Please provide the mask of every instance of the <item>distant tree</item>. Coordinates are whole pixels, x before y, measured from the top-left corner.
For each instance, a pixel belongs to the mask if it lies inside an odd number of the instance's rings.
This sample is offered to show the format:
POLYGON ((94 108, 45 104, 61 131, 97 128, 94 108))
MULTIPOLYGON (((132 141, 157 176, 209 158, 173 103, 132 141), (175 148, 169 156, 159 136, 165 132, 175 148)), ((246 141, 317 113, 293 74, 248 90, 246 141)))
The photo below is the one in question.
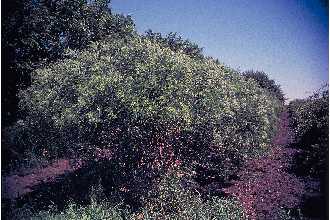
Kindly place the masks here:
POLYGON ((80 0, 11 0, 3 2, 4 14, 2 20, 2 49, 3 53, 2 60, 2 80, 3 84, 2 91, 2 104, 4 107, 2 114, 3 121, 6 125, 16 119, 17 103, 18 101, 16 95, 19 87, 25 87, 30 85, 30 74, 33 70, 53 61, 63 58, 65 55, 64 51, 68 48, 75 49, 80 49, 86 47, 91 41, 95 41, 106 37, 119 38, 129 35, 133 33, 134 25, 130 17, 126 17, 119 15, 113 15, 108 7, 110 0, 96 0, 92 1, 80 0))
POLYGON ((203 58, 202 49, 196 44, 189 41, 190 40, 185 40, 180 36, 176 33, 172 32, 163 37, 161 33, 159 33, 153 32, 153 31, 149 29, 149 30, 145 32, 145 37, 152 41, 162 44, 164 46, 168 47, 172 50, 176 52, 181 50, 182 51, 186 54, 192 57, 201 58, 203 58))
POLYGON ((243 73, 243 76, 248 79, 252 79, 257 82, 259 86, 269 91, 272 95, 276 97, 282 102, 286 101, 285 100, 283 92, 281 88, 280 89, 280 85, 276 84, 274 80, 270 79, 266 73, 262 71, 256 71, 250 70, 243 73))

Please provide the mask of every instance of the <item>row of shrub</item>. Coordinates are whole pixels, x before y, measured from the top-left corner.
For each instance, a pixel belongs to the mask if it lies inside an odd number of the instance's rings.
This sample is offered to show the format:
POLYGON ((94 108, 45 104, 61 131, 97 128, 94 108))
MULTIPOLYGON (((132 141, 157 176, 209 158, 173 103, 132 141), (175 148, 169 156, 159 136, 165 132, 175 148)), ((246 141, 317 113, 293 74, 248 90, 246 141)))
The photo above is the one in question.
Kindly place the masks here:
POLYGON ((322 88, 317 92, 308 98, 291 101, 288 107, 291 118, 290 125, 294 130, 295 136, 295 140, 294 147, 298 148, 298 153, 295 159, 293 170, 299 177, 305 179, 306 191, 304 203, 302 207, 302 212, 306 217, 311 218, 328 219, 328 208, 329 196, 328 198, 329 188, 328 174, 329 162, 328 156, 329 148, 329 94, 328 89, 322 88))
MULTIPOLYGON (((157 33, 147 32, 145 36, 140 36, 133 30, 130 18, 112 16, 105 6, 108 1, 94 1, 104 6, 90 5, 82 8, 84 12, 91 12, 87 26, 100 23, 93 19, 94 10, 100 10, 105 17, 105 24, 114 24, 108 29, 111 33, 105 33, 96 38, 84 40, 84 32, 76 38, 73 32, 69 31, 59 39, 62 44, 77 42, 77 46, 67 45, 58 58, 48 60, 31 73, 31 85, 19 92, 19 106, 23 117, 12 126, 5 129, 5 141, 8 148, 14 147, 15 151, 24 158, 30 155, 47 160, 65 157, 74 157, 90 161, 96 159, 92 155, 102 152, 111 152, 91 166, 92 172, 99 174, 109 200, 111 194, 116 193, 115 208, 104 203, 97 205, 93 203, 88 207, 71 206, 62 213, 39 213, 47 219, 104 218, 128 218, 145 219, 240 219, 245 217, 238 203, 229 198, 212 197, 202 192, 201 187, 215 181, 224 184, 233 179, 246 160, 264 155, 268 151, 270 142, 275 132, 279 113, 282 109, 283 97, 276 96, 272 89, 275 85, 271 80, 269 86, 265 86, 255 78, 242 75, 213 59, 203 57, 201 48, 196 45, 173 34, 164 37, 157 33), (117 207, 119 198, 124 198, 124 203, 130 205, 133 211, 117 207), (187 173, 187 179, 179 179, 183 170, 187 173), (175 166, 177 173, 171 173, 175 166), (122 27, 116 31, 116 26, 122 27)), ((48 7, 66 7, 65 1, 48 7)), ((77 0, 73 4, 88 4, 77 0)), ((262 78, 262 82, 270 81, 267 77, 262 78)), ((17 164, 23 164, 21 156, 17 164)), ((39 63, 39 58, 34 62, 39 63)))
MULTIPOLYGON (((107 184, 119 183, 125 186, 129 204, 134 200, 139 205, 143 204, 149 188, 158 186, 157 179, 164 176, 172 166, 190 170, 190 175, 202 185, 214 181, 224 183, 235 177, 245 160, 259 156, 267 152, 269 143, 275 131, 278 114, 281 109, 281 102, 263 89, 254 81, 245 78, 229 68, 210 59, 196 59, 182 51, 175 51, 147 38, 136 35, 130 38, 100 41, 92 44, 84 51, 67 50, 66 59, 35 71, 32 75, 32 85, 19 93, 21 110, 27 113, 26 118, 7 129, 9 145, 16 146, 23 152, 33 152, 48 159, 54 159, 67 156, 85 157, 90 152, 101 150, 110 150, 113 168, 103 163, 103 181, 107 184), (116 176, 108 170, 115 168, 119 172, 116 176)), ((194 206, 201 206, 197 210, 203 211, 207 208, 202 206, 203 202, 199 199, 194 206)), ((209 206, 220 206, 211 197, 209 206)), ((163 215, 158 208, 151 215, 163 215)), ((202 214, 189 213, 195 217, 202 214)), ((185 205, 180 199, 177 204, 185 205)), ((180 212, 176 217, 184 215, 180 212)))
POLYGON ((329 118, 328 114, 329 108, 329 94, 327 90, 316 93, 305 99, 293 100, 289 105, 289 110, 291 117, 290 125, 294 129, 296 140, 296 146, 301 150, 299 158, 299 165, 300 175, 316 177, 320 177, 326 175, 327 171, 328 140, 329 118))

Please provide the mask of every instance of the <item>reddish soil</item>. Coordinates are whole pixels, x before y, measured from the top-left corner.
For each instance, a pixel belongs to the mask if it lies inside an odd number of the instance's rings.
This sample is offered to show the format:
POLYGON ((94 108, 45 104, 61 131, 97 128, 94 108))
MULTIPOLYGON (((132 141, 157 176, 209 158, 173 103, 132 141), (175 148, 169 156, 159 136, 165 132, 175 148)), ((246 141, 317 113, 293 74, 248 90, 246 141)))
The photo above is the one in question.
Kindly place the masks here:
POLYGON ((289 127, 289 116, 288 112, 284 111, 280 116, 280 121, 279 121, 277 133, 272 142, 273 145, 278 146, 286 146, 291 143, 292 143, 293 139, 293 134, 289 127))
POLYGON ((21 176, 19 175, 14 175, 8 176, 3 178, 2 182, 3 186, 3 192, 2 196, 7 199, 15 199, 23 195, 32 191, 34 186, 38 185, 45 182, 51 182, 56 180, 56 178, 68 172, 71 172, 79 168, 80 168, 81 164, 72 165, 68 159, 61 159, 54 162, 50 165, 44 168, 38 168, 27 170, 22 171, 22 173, 29 173, 26 175, 21 176))
POLYGON ((292 140, 292 136, 289 128, 288 113, 283 111, 279 122, 277 134, 274 138, 271 145, 270 153, 266 156, 248 161, 243 169, 239 173, 239 180, 233 182, 233 185, 223 191, 237 198, 241 203, 249 219, 278 219, 277 215, 281 207, 289 209, 294 207, 299 204, 302 195, 304 191, 304 184, 293 175, 288 173, 287 170, 290 166, 291 160, 296 152, 296 151, 287 147, 287 146, 292 140))
MULTIPOLYGON (((43 183, 55 182, 57 178, 64 174, 72 172, 81 168, 86 162, 82 159, 60 159, 43 168, 38 168, 21 170, 17 172, 18 174, 2 177, 2 194, 3 198, 8 199, 15 199, 20 197, 30 192, 32 192, 34 187, 43 183)), ((104 159, 109 160, 112 158, 112 154, 111 150, 107 149, 102 149, 96 148, 91 157, 96 161, 104 159)))

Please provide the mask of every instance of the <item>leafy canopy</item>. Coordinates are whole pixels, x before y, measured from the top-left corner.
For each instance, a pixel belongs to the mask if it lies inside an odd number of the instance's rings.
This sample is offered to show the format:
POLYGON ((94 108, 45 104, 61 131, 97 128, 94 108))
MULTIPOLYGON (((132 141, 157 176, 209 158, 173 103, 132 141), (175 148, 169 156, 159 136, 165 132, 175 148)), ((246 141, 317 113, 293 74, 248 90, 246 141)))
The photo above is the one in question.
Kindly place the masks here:
POLYGON ((3 116, 6 125, 17 118, 17 92, 18 88, 23 88, 30 85, 31 81, 30 74, 34 70, 47 64, 65 58, 65 49, 83 49, 92 42, 103 39, 106 37, 110 40, 114 38, 125 38, 131 36, 134 31, 134 24, 130 17, 112 14, 109 5, 109 1, 101 0, 92 1, 78 0, 64 0, 56 1, 48 0, 44 1, 24 0, 9 0, 4 3, 5 11, 2 24, 2 44, 3 52, 7 55, 3 59, 4 88, 2 98, 2 103, 4 107, 3 116))
POLYGON ((29 116, 25 124, 31 132, 37 149, 45 147, 61 152, 88 146, 121 150, 123 154, 131 154, 135 160, 157 161, 163 165, 165 158, 172 161, 175 157, 194 167, 212 167, 215 163, 224 177, 229 177, 232 172, 232 167, 245 158, 255 156, 263 152, 273 133, 280 105, 275 99, 268 95, 252 81, 246 81, 232 70, 209 59, 194 59, 180 51, 176 52, 144 37, 135 36, 129 39, 108 40, 94 43, 82 52, 72 51, 67 54, 68 58, 62 61, 37 70, 32 75, 32 86, 20 93, 20 107, 28 112, 29 116), (211 153, 217 157, 208 157, 211 153), (210 159, 206 161, 203 155, 210 159))
POLYGON ((269 78, 267 74, 261 71, 254 71, 250 70, 252 71, 247 71, 243 73, 243 76, 248 79, 252 79, 256 81, 260 87, 265 89, 272 95, 278 99, 279 99, 283 104, 285 100, 283 92, 279 85, 274 82, 276 81, 269 79, 269 78))

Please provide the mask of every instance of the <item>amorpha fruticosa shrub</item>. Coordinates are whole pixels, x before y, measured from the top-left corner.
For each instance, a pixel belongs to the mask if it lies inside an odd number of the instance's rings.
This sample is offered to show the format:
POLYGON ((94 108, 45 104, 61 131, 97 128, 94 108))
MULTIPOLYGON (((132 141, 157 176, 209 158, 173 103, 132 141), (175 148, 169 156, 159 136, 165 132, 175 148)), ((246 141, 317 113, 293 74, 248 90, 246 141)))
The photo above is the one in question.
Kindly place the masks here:
POLYGON ((20 93, 20 108, 28 112, 28 116, 23 123, 33 135, 33 141, 22 143, 27 147, 32 146, 38 149, 46 148, 54 152, 65 152, 96 148, 112 150, 116 158, 123 167, 130 167, 130 171, 140 167, 145 167, 153 169, 166 168, 177 161, 194 169, 206 169, 212 166, 226 179, 230 176, 239 162, 247 158, 256 156, 264 152, 273 133, 280 105, 278 101, 268 94, 253 81, 244 79, 229 68, 208 59, 194 59, 180 51, 176 52, 147 39, 137 36, 131 39, 104 41, 93 43, 84 52, 68 51, 66 59, 35 71, 32 75, 32 86, 20 93))

